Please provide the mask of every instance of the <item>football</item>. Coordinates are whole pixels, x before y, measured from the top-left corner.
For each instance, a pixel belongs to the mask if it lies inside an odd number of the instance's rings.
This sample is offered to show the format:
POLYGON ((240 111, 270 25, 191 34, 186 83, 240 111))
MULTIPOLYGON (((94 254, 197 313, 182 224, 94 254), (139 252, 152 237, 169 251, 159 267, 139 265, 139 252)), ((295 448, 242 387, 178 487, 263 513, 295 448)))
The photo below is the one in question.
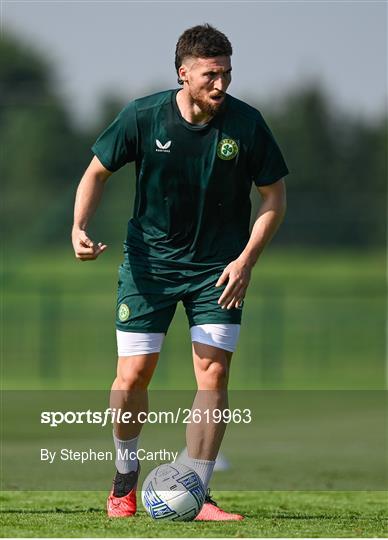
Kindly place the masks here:
POLYGON ((152 470, 145 480, 142 487, 142 502, 148 514, 155 520, 184 521, 191 521, 197 516, 203 505, 205 498, 205 490, 202 481, 194 470, 180 463, 161 465, 152 470))

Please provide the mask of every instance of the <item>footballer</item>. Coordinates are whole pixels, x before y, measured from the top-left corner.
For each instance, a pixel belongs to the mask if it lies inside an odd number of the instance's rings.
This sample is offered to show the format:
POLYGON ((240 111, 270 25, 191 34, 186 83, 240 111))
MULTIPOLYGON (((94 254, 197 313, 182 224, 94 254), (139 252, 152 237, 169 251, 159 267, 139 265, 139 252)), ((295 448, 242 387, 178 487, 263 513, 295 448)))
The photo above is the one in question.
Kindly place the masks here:
MULTIPOLYGON (((119 270, 116 322, 118 355, 117 374, 112 386, 111 406, 136 414, 148 410, 147 388, 157 364, 160 351, 178 302, 183 301, 191 333, 193 362, 198 391, 193 408, 225 409, 228 405, 227 385, 232 356, 238 341, 244 301, 253 267, 283 219, 286 206, 285 178, 288 170, 278 145, 260 113, 254 108, 227 93, 231 80, 232 44, 224 34, 208 24, 188 28, 180 37, 176 45, 175 64, 180 87, 130 101, 92 146, 94 155, 77 188, 72 239, 76 257, 83 261, 94 260, 106 250, 106 244, 93 241, 88 234, 88 224, 98 205, 108 178, 117 170, 131 162, 136 164, 136 195, 124 247, 124 258, 119 270), (253 183, 261 196, 261 204, 251 232, 249 228, 251 210, 250 193, 253 183)), ((225 430, 225 423, 204 423, 188 424, 186 434, 187 452, 181 456, 182 462, 196 471, 207 490, 225 430)), ((137 459, 127 460, 116 458, 116 473, 107 503, 109 517, 130 517, 136 514, 136 490, 140 467, 137 459)), ((142 423, 128 423, 115 423, 113 435, 117 455, 136 455, 142 423)), ((216 505, 208 493, 206 501, 196 520, 241 520, 243 516, 225 511, 216 505)))

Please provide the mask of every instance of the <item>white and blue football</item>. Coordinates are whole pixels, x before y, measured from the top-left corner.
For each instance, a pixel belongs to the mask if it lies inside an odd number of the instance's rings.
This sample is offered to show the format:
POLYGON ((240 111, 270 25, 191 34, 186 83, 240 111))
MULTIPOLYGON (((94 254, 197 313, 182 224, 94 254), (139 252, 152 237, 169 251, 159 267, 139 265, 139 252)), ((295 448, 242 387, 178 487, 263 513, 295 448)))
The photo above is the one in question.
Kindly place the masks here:
POLYGON ((198 515, 204 503, 205 497, 205 490, 202 482, 197 473, 190 468, 180 463, 174 463, 161 465, 152 470, 145 480, 142 487, 142 502, 146 510, 150 517, 156 520, 185 521, 191 521, 198 515))

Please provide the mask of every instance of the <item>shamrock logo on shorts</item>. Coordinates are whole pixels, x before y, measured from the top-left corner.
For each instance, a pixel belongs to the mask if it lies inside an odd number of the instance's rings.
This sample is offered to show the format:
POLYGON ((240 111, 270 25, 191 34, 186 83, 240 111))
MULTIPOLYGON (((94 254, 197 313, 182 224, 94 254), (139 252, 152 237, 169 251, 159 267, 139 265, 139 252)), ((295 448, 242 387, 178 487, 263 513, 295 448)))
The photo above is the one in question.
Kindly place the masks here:
POLYGON ((119 306, 118 315, 119 320, 122 322, 127 321, 130 316, 131 312, 129 307, 125 304, 124 303, 119 306))

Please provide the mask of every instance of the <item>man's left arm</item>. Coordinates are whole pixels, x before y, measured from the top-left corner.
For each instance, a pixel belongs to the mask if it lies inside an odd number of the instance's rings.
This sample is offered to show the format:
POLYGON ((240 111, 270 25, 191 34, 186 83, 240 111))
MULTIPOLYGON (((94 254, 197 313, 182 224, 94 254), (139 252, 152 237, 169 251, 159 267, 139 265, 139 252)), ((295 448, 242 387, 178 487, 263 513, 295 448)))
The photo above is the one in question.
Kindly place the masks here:
POLYGON ((252 269, 267 243, 268 244, 283 220, 286 209, 286 192, 285 183, 282 178, 273 184, 265 186, 256 186, 262 198, 262 202, 248 242, 243 251, 238 258, 230 263, 224 270, 216 284, 217 287, 227 282, 227 285, 222 294, 218 302, 222 308, 231 309, 239 306, 245 296, 246 291, 249 284, 252 269))

